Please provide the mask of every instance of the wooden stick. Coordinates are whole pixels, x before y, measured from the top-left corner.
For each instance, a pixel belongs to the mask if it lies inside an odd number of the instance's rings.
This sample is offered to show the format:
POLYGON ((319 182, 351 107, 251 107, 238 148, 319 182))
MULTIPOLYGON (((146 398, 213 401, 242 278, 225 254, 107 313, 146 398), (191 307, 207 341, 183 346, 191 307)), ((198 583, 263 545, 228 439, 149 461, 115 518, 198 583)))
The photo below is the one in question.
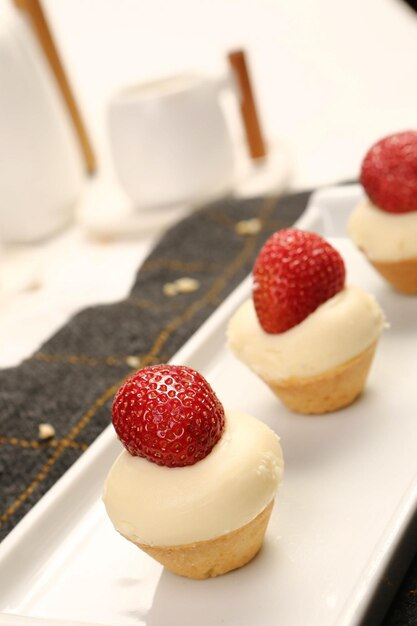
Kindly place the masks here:
POLYGON ((84 158, 86 170, 90 173, 94 172, 97 166, 95 156, 83 121, 68 81, 41 5, 39 0, 13 0, 16 6, 27 13, 30 19, 32 27, 48 60, 62 94, 76 132, 84 158))
POLYGON ((251 158, 256 159, 265 157, 267 153, 266 147, 262 132, 259 118, 256 108, 254 94, 251 84, 248 68, 243 50, 237 50, 228 54, 229 63, 237 78, 241 93, 242 99, 240 104, 243 121, 251 158))

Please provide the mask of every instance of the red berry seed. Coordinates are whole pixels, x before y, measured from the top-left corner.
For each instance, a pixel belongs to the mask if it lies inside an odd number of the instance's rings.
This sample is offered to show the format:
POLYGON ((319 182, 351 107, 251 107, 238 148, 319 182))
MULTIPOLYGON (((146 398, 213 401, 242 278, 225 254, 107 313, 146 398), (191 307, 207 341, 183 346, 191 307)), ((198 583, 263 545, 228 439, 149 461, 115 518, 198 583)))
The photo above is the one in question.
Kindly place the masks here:
POLYGON ((304 231, 290 228, 278 231, 269 238, 261 250, 255 263, 253 273, 254 280, 253 299, 256 312, 261 326, 267 333, 276 334, 284 332, 300 323, 320 305, 336 294, 343 288, 345 280, 345 267, 342 257, 331 245, 318 235, 304 231))
POLYGON ((360 178, 362 184, 368 196, 374 205, 387 212, 394 213, 405 213, 417 210, 417 131, 407 131, 391 135, 381 140, 371 147, 363 160, 360 178))
POLYGON ((185 366, 165 365, 156 365, 143 368, 127 379, 115 396, 112 411, 112 421, 118 437, 131 455, 143 457, 159 465, 174 467, 180 467, 194 464, 208 455, 220 438, 224 428, 225 419, 223 407, 208 382, 196 371, 185 366))

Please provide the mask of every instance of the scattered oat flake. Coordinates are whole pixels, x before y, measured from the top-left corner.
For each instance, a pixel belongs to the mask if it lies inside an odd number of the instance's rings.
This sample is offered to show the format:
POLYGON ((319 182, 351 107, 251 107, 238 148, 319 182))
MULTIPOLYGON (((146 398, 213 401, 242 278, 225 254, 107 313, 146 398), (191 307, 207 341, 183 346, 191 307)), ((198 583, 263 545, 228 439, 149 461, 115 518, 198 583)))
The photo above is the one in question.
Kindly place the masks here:
POLYGON ((171 297, 177 295, 178 291, 178 290, 175 284, 173 283, 166 283, 163 287, 163 291, 164 295, 171 297))
POLYGON ((42 440, 45 440, 53 438, 55 434, 55 429, 51 424, 47 423, 41 423, 38 427, 38 438, 42 440))
POLYGON ((141 361, 139 357, 132 355, 130 355, 125 358, 126 365, 127 364, 129 367, 134 368, 139 368, 141 364, 141 361))
POLYGON ((188 277, 184 277, 176 280, 174 284, 177 289, 179 293, 190 293, 195 291, 199 289, 200 285, 199 281, 193 278, 188 277))
POLYGON ((259 218, 253 218, 248 220, 243 220, 236 223, 235 229, 238 235, 249 235, 258 234, 261 230, 262 224, 259 218))

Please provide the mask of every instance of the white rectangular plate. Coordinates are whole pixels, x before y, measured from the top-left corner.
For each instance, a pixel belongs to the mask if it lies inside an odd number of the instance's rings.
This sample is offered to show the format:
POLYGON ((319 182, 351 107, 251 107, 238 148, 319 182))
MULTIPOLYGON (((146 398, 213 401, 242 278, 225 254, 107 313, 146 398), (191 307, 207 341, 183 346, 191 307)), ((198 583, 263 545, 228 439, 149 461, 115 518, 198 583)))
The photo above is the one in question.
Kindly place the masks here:
POLYGON ((348 280, 374 293, 385 311, 390 324, 380 342, 365 394, 353 406, 331 415, 311 417, 289 413, 268 389, 230 354, 225 344, 225 330, 230 315, 250 292, 250 279, 244 282, 173 359, 177 363, 185 363, 201 371, 207 377, 226 406, 249 412, 266 422, 280 435, 286 462, 285 476, 267 533, 264 549, 251 564, 226 576, 206 581, 192 581, 174 576, 113 531, 100 498, 104 477, 120 449, 110 426, 8 537, 0 547, 0 611, 35 617, 61 618, 119 626, 138 625, 203 626, 227 625, 352 626, 359 624, 391 557, 400 542, 417 506, 417 445, 415 377, 417 358, 417 299, 396 294, 379 277, 345 237, 346 217, 359 196, 356 185, 317 191, 298 226, 324 233, 343 254, 348 270, 348 280))

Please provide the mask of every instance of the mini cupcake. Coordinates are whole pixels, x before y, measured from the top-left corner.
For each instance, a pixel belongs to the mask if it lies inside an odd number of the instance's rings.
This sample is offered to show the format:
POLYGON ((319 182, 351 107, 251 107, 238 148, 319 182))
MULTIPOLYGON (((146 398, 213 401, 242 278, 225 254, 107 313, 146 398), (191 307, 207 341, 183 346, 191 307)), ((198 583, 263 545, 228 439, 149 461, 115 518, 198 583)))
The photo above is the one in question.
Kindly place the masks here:
POLYGON ((270 237, 260 252, 254 266, 253 297, 242 304, 230 320, 228 328, 228 343, 234 354, 262 379, 289 409, 300 413, 313 414, 334 411, 351 404, 363 390, 381 331, 384 325, 384 315, 374 297, 357 287, 345 285, 345 266, 340 254, 319 235, 296 229, 286 229, 277 232, 270 237))
POLYGON ((125 448, 113 465, 106 480, 103 499, 109 516, 116 529, 125 537, 176 574, 196 579, 218 576, 245 565, 255 556, 261 547, 274 502, 275 493, 283 475, 283 458, 278 436, 262 422, 244 413, 225 410, 208 383, 199 373, 185 366, 157 365, 140 370, 126 381, 116 395, 113 406, 113 425, 125 448))
POLYGON ((395 289, 406 294, 417 294, 417 131, 409 131, 388 136, 371 147, 363 160, 360 179, 367 196, 356 207, 351 215, 348 225, 349 235, 376 269, 395 289))

